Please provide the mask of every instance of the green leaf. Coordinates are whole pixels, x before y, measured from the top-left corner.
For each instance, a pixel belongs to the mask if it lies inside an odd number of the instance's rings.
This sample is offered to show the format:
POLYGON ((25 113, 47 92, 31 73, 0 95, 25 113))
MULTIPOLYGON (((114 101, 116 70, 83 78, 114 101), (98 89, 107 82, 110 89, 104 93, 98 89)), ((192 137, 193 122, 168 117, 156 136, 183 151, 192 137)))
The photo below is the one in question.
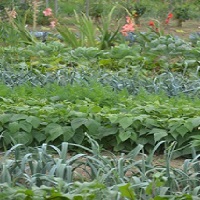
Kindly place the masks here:
POLYGON ((119 136, 120 139, 123 143, 125 141, 131 137, 131 131, 120 131, 119 136))
POLYGON ((75 132, 72 128, 71 126, 64 126, 63 129, 63 133, 64 141, 68 141, 74 136, 75 132))
POLYGON ((15 135, 11 137, 15 140, 13 141, 15 141, 19 144, 30 144, 32 142, 33 138, 33 136, 29 133, 27 133, 23 131, 18 131, 18 132, 14 134, 15 135))
POLYGON ((23 114, 15 114, 11 117, 10 121, 16 121, 24 119, 27 119, 29 117, 27 115, 23 114))
POLYGON ((156 127, 158 127, 158 123, 157 120, 151 118, 147 118, 145 121, 145 126, 149 128, 156 127))
POLYGON ((90 134, 91 135, 95 135, 99 134, 98 130, 100 126, 100 125, 101 124, 96 121, 92 119, 88 119, 85 123, 84 125, 87 127, 89 135, 90 134))
POLYGON ((11 122, 10 124, 9 122, 8 128, 11 133, 15 133, 19 131, 20 127, 18 122, 11 122))
POLYGON ((1 114, 0 117, 0 121, 3 125, 4 124, 10 121, 10 119, 12 115, 13 114, 1 114))
POLYGON ((148 186, 147 186, 145 191, 147 195, 151 195, 153 190, 153 182, 150 182, 148 186))
POLYGON ((73 197, 73 200, 84 200, 84 199, 81 195, 77 195, 73 197))
POLYGON ((188 121, 186 121, 184 125, 191 133, 192 131, 195 127, 194 127, 192 122, 188 121))
POLYGON ((125 197, 131 200, 136 200, 135 194, 134 193, 132 189, 130 189, 130 183, 120 186, 119 187, 119 191, 121 192, 121 196, 124 197, 125 197))
POLYGON ((0 96, 0 101, 2 101, 6 103, 14 103, 13 100, 7 98, 1 97, 0 96))
POLYGON ((80 128, 76 130, 76 132, 73 137, 74 138, 72 138, 75 143, 77 144, 81 144, 83 141, 84 137, 84 133, 83 128, 80 127, 80 128))
POLYGON ((19 124, 20 128, 25 131, 29 133, 30 133, 32 129, 32 125, 26 121, 22 120, 24 121, 20 121, 19 124))
POLYGON ((123 129, 125 129, 132 125, 133 121, 133 117, 124 117, 119 120, 118 121, 118 122, 123 129))
POLYGON ((31 124, 34 128, 38 128, 41 122, 41 120, 37 117, 33 116, 29 116, 26 120, 27 122, 31 124))
POLYGON ((154 140, 155 142, 160 141, 160 139, 168 135, 167 131, 163 129, 155 128, 153 128, 149 133, 149 134, 153 134, 154 136, 154 140))
POLYGON ((183 125, 179 127, 175 130, 183 137, 184 137, 185 134, 189 132, 189 130, 183 125))
POLYGON ((137 133, 136 133, 132 131, 131 130, 131 135, 130 139, 133 141, 137 141, 138 136, 137 133))
POLYGON ((87 119, 85 118, 76 118, 72 120, 71 123, 72 128, 74 131, 81 126, 87 122, 87 119))
POLYGON ((193 125, 193 127, 198 127, 200 124, 200 117, 195 117, 197 118, 191 118, 187 120, 187 122, 191 122, 193 125))
POLYGON ((118 115, 116 114, 109 114, 108 116, 108 120, 109 119, 111 123, 115 123, 117 121, 118 117, 118 115))
POLYGON ((35 138, 37 142, 38 140, 39 144, 43 141, 43 143, 46 139, 46 137, 45 133, 44 133, 40 131, 32 131, 32 136, 33 134, 34 140, 35 138))
POLYGON ((153 200, 169 200, 169 197, 165 197, 157 196, 156 197, 155 196, 153 200))
POLYGON ((46 142, 48 143, 49 141, 53 141, 59 137, 59 136, 63 134, 63 130, 61 126, 61 125, 55 123, 51 123, 50 125, 49 123, 45 129, 45 134, 48 135, 47 138, 46 142))
POLYGON ((118 128, 116 127, 105 127, 101 126, 100 128, 99 126, 99 132, 98 139, 102 139, 102 138, 107 136, 116 134, 118 132, 118 128))

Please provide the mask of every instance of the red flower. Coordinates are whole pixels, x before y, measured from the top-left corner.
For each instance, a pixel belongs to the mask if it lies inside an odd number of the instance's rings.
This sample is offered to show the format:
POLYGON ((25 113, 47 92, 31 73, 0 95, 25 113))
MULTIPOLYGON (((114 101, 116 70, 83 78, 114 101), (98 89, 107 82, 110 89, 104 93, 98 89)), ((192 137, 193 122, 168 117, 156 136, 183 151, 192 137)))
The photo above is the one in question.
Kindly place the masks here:
POLYGON ((166 25, 167 24, 169 23, 169 19, 168 17, 165 21, 166 25))
POLYGON ((169 13, 167 19, 171 19, 173 16, 173 14, 171 13, 169 13))
POLYGON ((173 15, 172 13, 169 13, 165 21, 166 24, 169 24, 170 19, 174 16, 173 15))
POLYGON ((155 23, 153 21, 149 21, 149 26, 154 27, 155 25, 155 23))
POLYGON ((52 10, 51 8, 46 8, 43 12, 44 16, 52 16, 53 15, 52 10))

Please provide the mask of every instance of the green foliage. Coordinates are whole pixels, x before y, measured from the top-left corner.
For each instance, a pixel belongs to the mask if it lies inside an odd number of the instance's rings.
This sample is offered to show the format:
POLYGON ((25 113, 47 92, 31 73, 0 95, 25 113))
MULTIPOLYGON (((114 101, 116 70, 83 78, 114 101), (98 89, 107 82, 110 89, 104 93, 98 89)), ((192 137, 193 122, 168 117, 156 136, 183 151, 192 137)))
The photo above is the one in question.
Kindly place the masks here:
POLYGON ((185 21, 190 19, 189 13, 189 9, 187 5, 186 6, 182 5, 184 6, 177 7, 174 9, 175 17, 175 18, 184 22, 185 21))
POLYGON ((115 7, 114 7, 107 16, 102 18, 102 25, 97 26, 92 20, 91 18, 83 14, 80 16, 75 13, 75 21, 74 23, 75 27, 76 27, 74 31, 69 28, 65 25, 61 25, 57 27, 57 31, 61 34, 62 37, 64 42, 68 45, 73 48, 81 47, 85 46, 86 47, 99 47, 100 50, 109 48, 113 45, 116 40, 116 37, 118 33, 119 29, 119 27, 117 27, 117 29, 113 31, 110 29, 113 11, 114 11, 115 7), (99 36, 97 36, 97 31, 101 32, 100 33, 99 36))
POLYGON ((144 14, 146 10, 146 6, 141 3, 135 3, 134 6, 134 11, 132 11, 136 13, 135 14, 139 17, 140 17, 144 14))
MULTIPOLYGON (((1 148, 14 144, 21 143, 28 145, 38 145, 44 142, 58 144, 62 141, 71 141, 79 144, 83 144, 87 145, 88 141, 84 136, 85 131, 96 140, 101 141, 102 146, 106 148, 114 148, 115 151, 124 150, 130 150, 133 145, 143 144, 146 151, 150 151, 160 140, 165 140, 169 144, 175 140, 178 140, 177 149, 177 156, 192 153, 187 150, 188 146, 199 133, 199 99, 191 100, 185 96, 170 98, 164 95, 150 95, 145 92, 141 93, 136 96, 128 97, 126 92, 116 93, 108 88, 97 85, 91 88, 91 85, 87 88, 75 86, 61 88, 60 86, 50 85, 46 88, 36 88, 30 89, 25 87, 10 89, 4 87, 1 99, 1 112, 0 117, 2 137, 1 142, 1 148), (13 93, 12 97, 8 98, 8 92, 13 93)), ((165 147, 160 147, 159 151, 163 151, 165 147)))
POLYGON ((142 199, 198 199, 200 194, 199 188, 198 165, 197 161, 199 156, 195 155, 195 150, 192 159, 186 159, 183 164, 183 168, 174 168, 170 166, 171 159, 174 152, 174 144, 168 147, 165 156, 166 159, 162 166, 154 164, 153 157, 157 149, 163 142, 158 143, 148 156, 143 153, 143 146, 139 145, 134 148, 127 154, 122 154, 117 156, 110 152, 101 152, 98 143, 86 134, 91 146, 90 148, 72 143, 63 142, 59 148, 52 145, 42 144, 42 146, 31 148, 19 144, 6 151, 1 159, 0 166, 0 198, 11 199, 104 199, 120 199, 124 198, 133 200, 142 199), (72 145, 79 151, 85 153, 79 153, 73 154, 70 150, 72 145))

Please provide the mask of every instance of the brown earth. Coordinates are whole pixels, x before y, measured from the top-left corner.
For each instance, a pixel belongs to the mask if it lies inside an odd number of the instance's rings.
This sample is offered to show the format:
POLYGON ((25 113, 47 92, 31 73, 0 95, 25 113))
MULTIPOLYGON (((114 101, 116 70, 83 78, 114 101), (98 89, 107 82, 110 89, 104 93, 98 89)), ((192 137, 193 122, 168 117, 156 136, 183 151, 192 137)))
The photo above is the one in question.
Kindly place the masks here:
MULTIPOLYGON (((163 32, 164 30, 164 34, 170 34, 174 36, 178 36, 184 39, 188 40, 190 34, 196 32, 200 32, 200 20, 197 21, 193 20, 188 20, 184 22, 182 27, 178 27, 177 25, 177 21, 176 20, 172 20, 169 24, 168 26, 160 26, 162 31, 162 27, 164 27, 163 32)), ((141 20, 141 26, 139 27, 138 28, 139 31, 147 31, 148 29, 148 21, 146 20, 141 20)), ((137 28, 136 29, 137 31, 137 28)))

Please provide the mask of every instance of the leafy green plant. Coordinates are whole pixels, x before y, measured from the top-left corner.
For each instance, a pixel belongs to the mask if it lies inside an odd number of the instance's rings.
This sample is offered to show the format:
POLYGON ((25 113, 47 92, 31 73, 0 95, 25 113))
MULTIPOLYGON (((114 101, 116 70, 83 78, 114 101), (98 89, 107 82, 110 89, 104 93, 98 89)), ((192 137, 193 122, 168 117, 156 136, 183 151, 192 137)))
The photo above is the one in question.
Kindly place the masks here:
POLYGON ((75 34, 73 30, 72 32, 70 29, 63 25, 57 27, 57 30, 61 35, 65 43, 69 45, 74 48, 76 48, 80 46, 96 46, 96 28, 92 20, 85 15, 83 13, 83 16, 78 16, 76 13, 75 15, 75 22, 76 30, 74 30, 78 32, 78 35, 75 34))
POLYGON ((76 20, 74 24, 76 26, 75 31, 78 35, 74 34, 74 31, 72 31, 68 28, 67 27, 62 25, 57 27, 58 32, 60 33, 63 38, 64 42, 65 42, 72 47, 75 48, 82 46, 91 47, 99 47, 100 50, 110 48, 116 40, 117 32, 118 34, 119 27, 114 31, 110 30, 112 15, 115 8, 113 8, 105 19, 102 17, 103 24, 102 25, 95 25, 91 18, 87 17, 86 15, 80 16, 79 17, 76 13, 75 16, 76 20), (97 26, 100 33, 98 37, 97 30, 97 26), (98 38, 100 38, 100 42, 99 40, 98 38))
POLYGON ((101 28, 99 25, 98 28, 101 34, 99 37, 100 39, 100 44, 99 46, 100 50, 107 49, 113 46, 115 45, 113 44, 117 41, 117 37, 119 30, 119 24, 114 30, 114 32, 111 28, 111 24, 113 13, 115 9, 115 7, 113 7, 110 12, 107 16, 102 18, 103 23, 101 28))
POLYGON ((198 173, 197 169, 198 165, 197 161, 199 157, 195 155, 195 151, 192 159, 186 159, 183 164, 183 169, 171 167, 171 161, 174 151, 175 142, 167 147, 165 155, 166 159, 164 165, 156 165, 153 158, 157 150, 164 142, 158 143, 149 155, 143 154, 143 146, 139 145, 134 148, 127 154, 115 155, 111 152, 102 152, 97 142, 87 135, 91 146, 90 148, 72 143, 63 142, 60 147, 44 144, 41 147, 29 148, 19 144, 14 146, 5 153, 0 163, 0 196, 10 200, 15 196, 15 199, 33 199, 37 198, 44 199, 56 198, 69 199, 89 199, 119 199, 123 198, 132 199, 174 199, 174 195, 178 199, 198 199, 200 194, 198 173), (76 147, 76 150, 84 153, 72 154, 70 146, 76 147))

